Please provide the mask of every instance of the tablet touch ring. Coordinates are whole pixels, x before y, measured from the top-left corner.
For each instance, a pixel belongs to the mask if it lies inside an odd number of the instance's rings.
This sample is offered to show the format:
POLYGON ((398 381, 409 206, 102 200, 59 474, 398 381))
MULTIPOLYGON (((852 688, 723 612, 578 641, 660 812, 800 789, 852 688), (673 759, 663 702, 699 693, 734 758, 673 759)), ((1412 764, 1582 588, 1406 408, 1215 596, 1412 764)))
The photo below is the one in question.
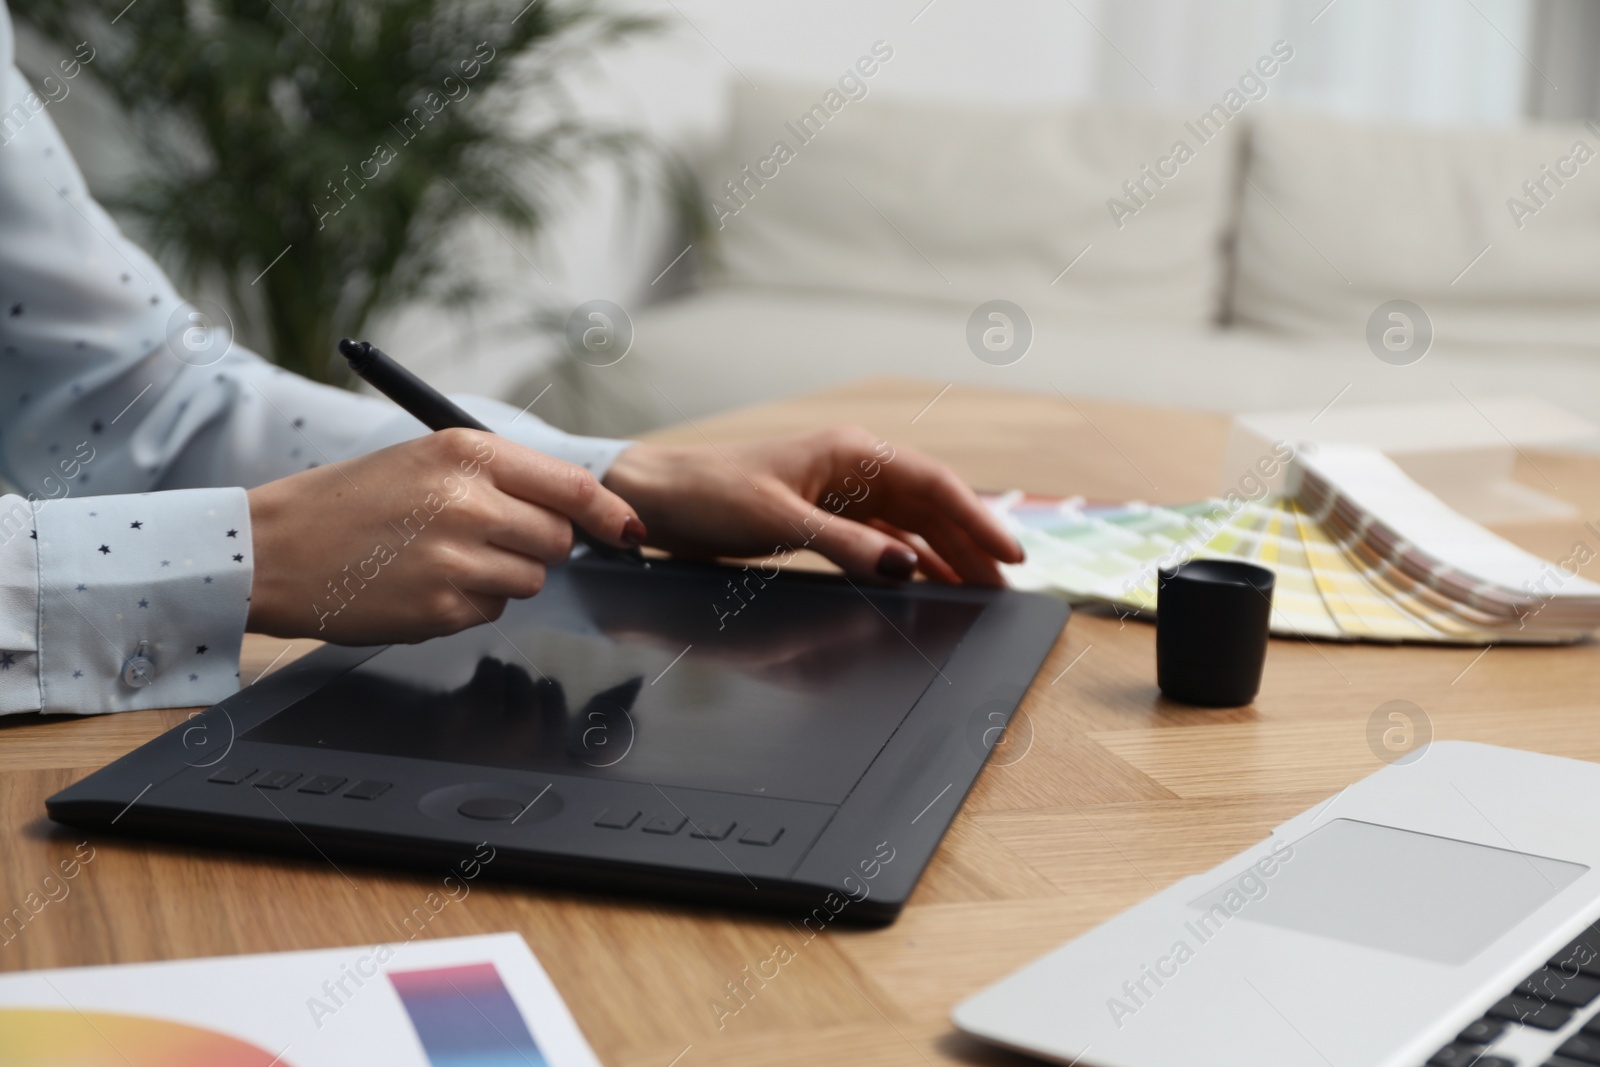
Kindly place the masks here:
POLYGON ((476 823, 502 823, 519 827, 540 823, 555 817, 564 809, 564 801, 554 789, 542 784, 480 782, 455 785, 429 791, 417 804, 425 814, 445 822, 460 825, 476 823))
POLYGON ((515 819, 530 807, 525 802, 501 797, 480 797, 463 801, 457 808, 457 813, 466 817, 484 821, 506 821, 515 819))

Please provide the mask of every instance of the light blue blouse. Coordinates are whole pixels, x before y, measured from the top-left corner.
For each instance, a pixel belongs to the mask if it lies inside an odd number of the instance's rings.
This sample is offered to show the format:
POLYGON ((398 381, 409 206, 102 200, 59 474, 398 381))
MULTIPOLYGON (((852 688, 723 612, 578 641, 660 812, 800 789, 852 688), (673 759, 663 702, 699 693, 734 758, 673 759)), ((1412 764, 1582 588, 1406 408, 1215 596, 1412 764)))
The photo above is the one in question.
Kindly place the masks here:
MULTIPOLYGON (((167 277, 94 200, 49 115, 49 85, 40 96, 15 67, 10 15, 0 0, 0 473, 18 492, 0 497, 0 714, 33 711, 91 713, 214 703, 235 690, 254 562, 245 488, 420 435, 422 426, 384 400, 323 386, 281 370, 195 321, 167 277)), ((455 398, 500 434, 603 475, 626 442, 570 436, 495 400, 455 398)))

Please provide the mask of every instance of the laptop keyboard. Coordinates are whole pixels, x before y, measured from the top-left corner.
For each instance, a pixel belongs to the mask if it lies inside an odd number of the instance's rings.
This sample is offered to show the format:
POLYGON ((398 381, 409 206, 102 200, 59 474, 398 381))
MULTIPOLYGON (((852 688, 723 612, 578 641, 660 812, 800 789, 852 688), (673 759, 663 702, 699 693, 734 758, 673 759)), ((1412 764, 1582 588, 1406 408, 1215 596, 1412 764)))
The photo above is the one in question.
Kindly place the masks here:
POLYGON ((1600 922, 1596 923, 1507 995, 1427 1061, 1429 1067, 1600 1067, 1600 948, 1600 922))

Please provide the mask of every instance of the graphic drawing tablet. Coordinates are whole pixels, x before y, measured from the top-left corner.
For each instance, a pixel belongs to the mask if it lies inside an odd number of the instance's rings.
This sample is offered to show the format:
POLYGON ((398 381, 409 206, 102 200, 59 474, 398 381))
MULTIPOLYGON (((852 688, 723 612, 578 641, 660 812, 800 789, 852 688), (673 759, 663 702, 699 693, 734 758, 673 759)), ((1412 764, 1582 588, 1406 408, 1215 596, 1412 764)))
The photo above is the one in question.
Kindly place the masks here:
POLYGON ((553 570, 538 597, 510 605, 500 620, 422 644, 359 648, 324 646, 48 799, 49 817, 66 824, 222 848, 255 848, 440 870, 484 852, 489 875, 570 887, 793 912, 847 899, 840 920, 884 923, 898 913, 1066 620, 1069 609, 1054 598, 1018 592, 917 583, 891 589, 863 586, 837 576, 787 574, 764 580, 756 570, 658 560, 649 568, 585 558, 553 570))

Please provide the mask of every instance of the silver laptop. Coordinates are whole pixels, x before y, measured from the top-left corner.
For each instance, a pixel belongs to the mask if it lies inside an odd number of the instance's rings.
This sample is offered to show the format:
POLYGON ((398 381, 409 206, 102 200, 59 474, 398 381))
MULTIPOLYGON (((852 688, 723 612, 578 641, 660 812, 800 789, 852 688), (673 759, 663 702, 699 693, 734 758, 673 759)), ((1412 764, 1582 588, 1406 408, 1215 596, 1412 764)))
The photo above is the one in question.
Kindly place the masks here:
POLYGON ((1090 1067, 1470 1067, 1577 1067, 1600 1060, 1600 765, 1467 742, 1436 742, 1278 827, 1269 838, 1204 874, 1183 880, 956 1006, 956 1026, 978 1038, 1053 1061, 1090 1067))

